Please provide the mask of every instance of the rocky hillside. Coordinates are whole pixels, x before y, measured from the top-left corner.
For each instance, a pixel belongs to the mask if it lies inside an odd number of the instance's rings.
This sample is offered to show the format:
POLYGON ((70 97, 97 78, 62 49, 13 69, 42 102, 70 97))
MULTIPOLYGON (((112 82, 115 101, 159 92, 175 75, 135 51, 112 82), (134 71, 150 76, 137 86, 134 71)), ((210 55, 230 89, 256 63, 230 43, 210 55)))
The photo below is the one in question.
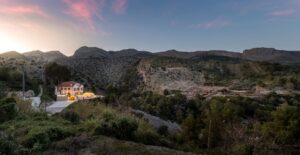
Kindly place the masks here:
POLYGON ((47 52, 37 51, 30 51, 32 52, 27 52, 23 54, 27 59, 34 60, 42 62, 53 62, 58 59, 62 58, 66 58, 66 56, 65 55, 58 51, 51 51, 47 52))
POLYGON ((300 65, 300 51, 291 51, 277 50, 273 48, 255 48, 253 49, 245 50, 242 55, 242 57, 249 60, 262 61, 272 62, 276 63, 287 64, 293 64, 300 65))
POLYGON ((141 78, 143 82, 142 86, 144 90, 148 90, 162 93, 166 90, 171 91, 180 91, 189 97, 193 97, 197 94, 203 94, 203 95, 221 92, 227 90, 239 90, 256 91, 257 87, 264 87, 265 89, 272 90, 276 87, 282 89, 295 89, 299 90, 298 84, 300 84, 300 72, 299 68, 263 62, 258 62, 221 56, 210 56, 208 57, 202 57, 187 59, 168 57, 153 57, 142 60, 138 66, 138 74, 141 78))
POLYGON ((230 57, 239 58, 241 57, 241 53, 235 52, 225 51, 221 50, 203 51, 188 52, 184 52, 173 50, 168 50, 170 51, 166 51, 157 53, 157 55, 162 56, 172 57, 181 58, 189 59, 191 58, 205 56, 211 55, 218 56, 225 56, 230 57))
POLYGON ((22 66, 23 64, 27 74, 27 75, 34 79, 41 79, 43 75, 43 68, 45 64, 56 61, 58 59, 63 59, 67 57, 58 51, 43 52, 39 51, 33 51, 22 54, 18 53, 19 52, 11 51, 13 52, 8 52, 1 54, 0 55, 0 66, 2 67, 6 67, 14 69, 20 71, 22 70, 22 66))
POLYGON ((180 91, 189 96, 193 96, 199 92, 203 94, 213 91, 219 91, 225 89, 252 90, 258 85, 271 89, 277 87, 286 87, 294 89, 298 89, 299 75, 299 71, 298 67, 270 64, 276 62, 284 64, 299 64, 300 58, 298 52, 279 51, 274 49, 260 48, 246 50, 242 53, 223 51, 211 51, 181 52, 173 50, 159 53, 152 53, 145 51, 140 51, 133 49, 129 49, 118 51, 108 51, 95 47, 88 47, 84 46, 75 51, 73 56, 67 57, 56 51, 48 52, 34 51, 22 54, 15 52, 11 52, 0 54, 0 65, 4 66, 19 69, 24 62, 28 75, 38 79, 42 78, 44 65, 50 62, 54 62, 68 67, 72 73, 72 80, 83 83, 87 88, 97 92, 105 89, 109 86, 129 88, 145 91, 149 90, 162 93, 166 90, 175 91, 180 91), (271 63, 259 62, 256 61, 266 61, 271 63))
POLYGON ((300 51, 289 51, 279 50, 272 48, 252 48, 254 49, 249 49, 242 52, 243 53, 235 52, 218 50, 210 51, 206 51, 186 52, 182 52, 174 50, 173 50, 157 53, 158 55, 163 56, 173 57, 180 58, 188 58, 203 57, 212 56, 210 55, 219 56, 224 56, 234 58, 238 58, 247 60, 260 61, 265 61, 274 63, 278 63, 290 65, 300 65, 300 51))
POLYGON ((116 52, 110 51, 106 51, 102 49, 94 47, 91 48, 87 47, 81 47, 76 51, 74 55, 65 59, 59 59, 57 62, 60 64, 68 66, 73 72, 76 78, 75 80, 80 81, 84 83, 92 88, 97 91, 105 88, 110 85, 115 86, 122 84, 122 79, 130 69, 132 69, 142 58, 148 57, 152 55, 151 53, 142 51, 138 51, 134 49, 129 49, 116 52))

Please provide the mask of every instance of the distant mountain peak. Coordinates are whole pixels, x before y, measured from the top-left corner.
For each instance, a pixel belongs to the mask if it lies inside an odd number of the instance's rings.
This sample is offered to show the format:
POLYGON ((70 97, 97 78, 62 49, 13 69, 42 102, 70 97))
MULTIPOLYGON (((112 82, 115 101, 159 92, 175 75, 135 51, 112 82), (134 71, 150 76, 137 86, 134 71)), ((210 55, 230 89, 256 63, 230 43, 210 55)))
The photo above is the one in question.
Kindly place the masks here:
POLYGON ((0 54, 0 57, 5 58, 21 58, 25 57, 21 54, 15 51, 10 51, 0 54))
POLYGON ((96 47, 91 47, 83 46, 76 50, 73 56, 73 57, 80 58, 92 58, 90 57, 97 58, 105 57, 109 56, 109 53, 106 51, 100 48, 96 47))

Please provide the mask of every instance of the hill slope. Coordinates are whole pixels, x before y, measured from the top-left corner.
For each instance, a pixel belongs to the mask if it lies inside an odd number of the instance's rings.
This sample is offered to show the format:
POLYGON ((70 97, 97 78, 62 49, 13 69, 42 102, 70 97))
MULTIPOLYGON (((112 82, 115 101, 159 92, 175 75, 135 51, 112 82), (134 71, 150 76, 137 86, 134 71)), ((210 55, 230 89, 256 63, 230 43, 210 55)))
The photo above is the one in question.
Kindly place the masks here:
POLYGON ((124 87, 141 90, 153 90, 161 93, 165 90, 179 90, 194 95, 199 92, 204 92, 211 89, 222 89, 224 88, 253 90, 258 83, 271 89, 277 87, 285 87, 289 84, 289 88, 298 89, 299 73, 297 67, 278 65, 260 62, 255 61, 264 61, 272 63, 276 62, 284 64, 295 65, 300 64, 300 52, 292 52, 266 48, 258 48, 246 50, 242 53, 231 52, 227 51, 208 51, 182 52, 173 50, 157 53, 152 53, 145 51, 140 51, 133 49, 127 49, 119 51, 108 51, 95 47, 88 47, 84 46, 75 51, 73 56, 67 57, 59 52, 49 52, 45 53, 38 51, 34 51, 22 54, 15 52, 4 53, 0 55, 0 64, 5 67, 15 68, 20 71, 21 64, 25 62, 25 67, 28 74, 34 78, 41 79, 43 75, 43 66, 51 61, 68 67, 72 73, 72 80, 83 83, 87 88, 97 92, 105 89, 109 86, 120 87, 124 87), (209 86, 208 90, 205 86, 209 86))

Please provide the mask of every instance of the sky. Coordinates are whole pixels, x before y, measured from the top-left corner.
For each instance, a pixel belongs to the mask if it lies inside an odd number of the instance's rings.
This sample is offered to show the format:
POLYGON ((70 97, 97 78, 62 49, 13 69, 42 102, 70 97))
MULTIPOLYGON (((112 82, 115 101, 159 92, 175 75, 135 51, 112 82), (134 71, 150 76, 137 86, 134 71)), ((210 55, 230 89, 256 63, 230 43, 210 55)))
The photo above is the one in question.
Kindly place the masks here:
POLYGON ((218 49, 241 52, 245 49, 257 47, 271 47, 279 49, 292 50, 300 50, 300 0, 0 0, 0 52, 13 51, 23 52, 35 50, 47 51, 58 50, 67 55, 72 55, 76 49, 82 46, 96 46, 108 50, 116 50, 132 48, 154 52, 164 51, 172 49, 184 51, 209 50, 218 50, 218 49))

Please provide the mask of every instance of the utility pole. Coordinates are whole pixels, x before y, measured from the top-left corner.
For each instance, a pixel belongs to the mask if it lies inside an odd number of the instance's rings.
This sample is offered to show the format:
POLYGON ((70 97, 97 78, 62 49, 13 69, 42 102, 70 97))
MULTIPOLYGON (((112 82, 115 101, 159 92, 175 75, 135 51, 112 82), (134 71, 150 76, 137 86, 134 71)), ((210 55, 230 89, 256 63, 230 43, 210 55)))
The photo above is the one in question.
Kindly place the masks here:
POLYGON ((208 134, 208 138, 207 145, 208 149, 210 149, 210 145, 211 141, 210 136, 211 138, 211 129, 212 121, 210 118, 209 125, 208 134))
POLYGON ((24 63, 22 66, 22 90, 23 96, 23 100, 25 100, 25 72, 24 63))

